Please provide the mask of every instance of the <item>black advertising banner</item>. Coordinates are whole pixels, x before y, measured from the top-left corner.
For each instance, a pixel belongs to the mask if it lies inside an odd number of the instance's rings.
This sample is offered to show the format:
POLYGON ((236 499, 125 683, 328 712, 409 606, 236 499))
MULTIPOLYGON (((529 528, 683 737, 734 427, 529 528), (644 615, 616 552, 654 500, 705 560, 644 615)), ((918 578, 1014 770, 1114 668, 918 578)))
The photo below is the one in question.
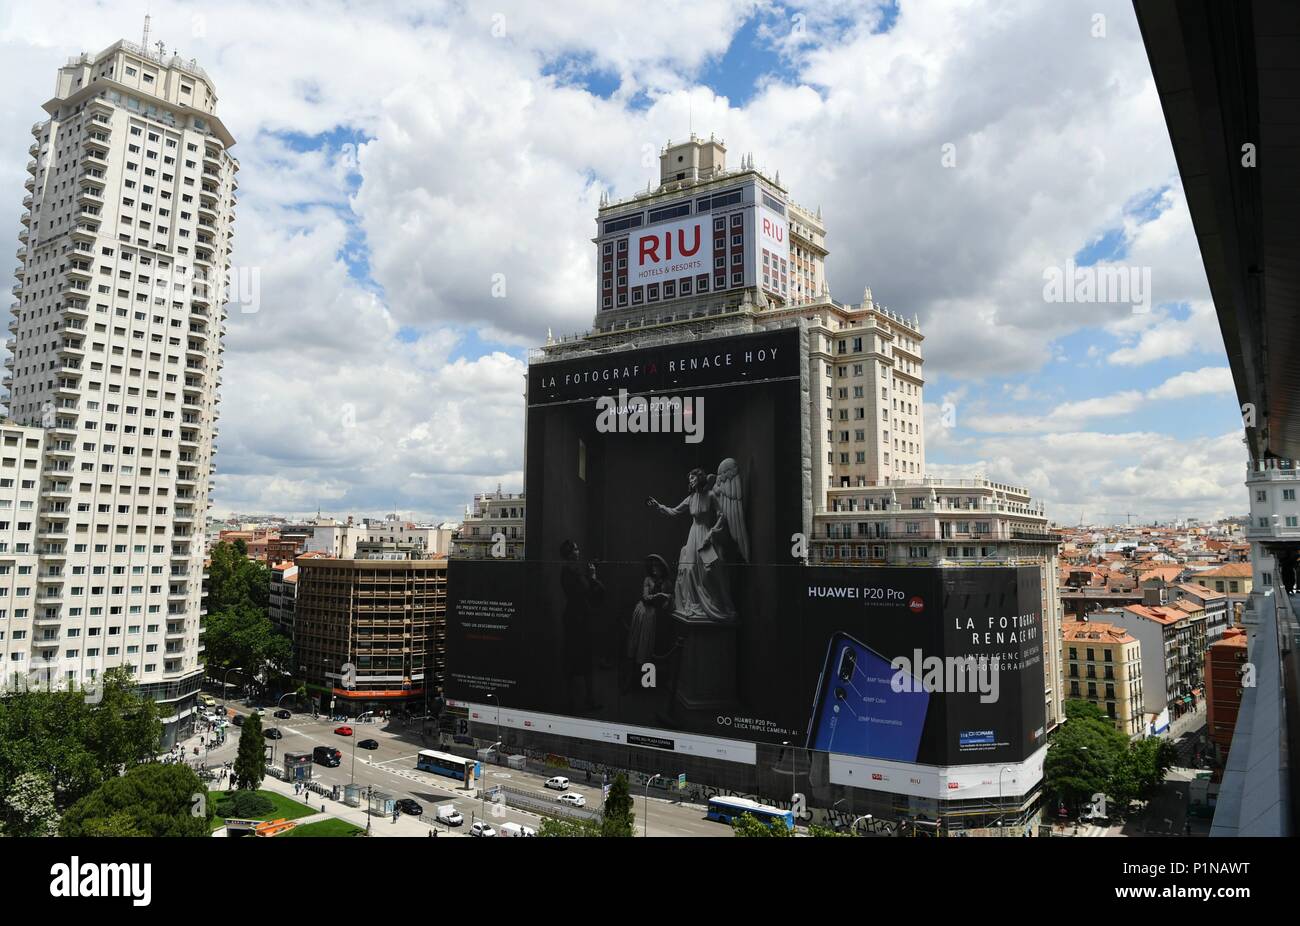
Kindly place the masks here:
POLYGON ((685 733, 932 765, 1019 761, 1043 744, 1044 696, 1039 577, 1036 567, 872 568, 803 565, 792 557, 793 535, 802 530, 804 449, 799 329, 782 330, 536 365, 529 372, 526 562, 454 560, 449 564, 447 697, 514 708, 644 728, 642 746, 672 749, 672 734, 685 733))
POLYGON ((528 399, 530 406, 556 402, 587 399, 616 394, 620 388, 639 394, 800 376, 802 360, 798 329, 788 328, 741 336, 674 343, 660 347, 600 354, 575 359, 530 365, 528 399))
MULTIPOLYGON (((972 764, 1022 760, 1042 745, 1044 732, 1043 641, 1036 567, 892 568, 742 566, 733 571, 739 616, 736 626, 703 626, 687 622, 660 597, 659 564, 586 563, 452 560, 449 574, 447 693, 453 699, 515 708, 661 730, 773 744, 794 743, 819 751, 933 765, 972 764), (577 624, 571 613, 575 594, 588 604, 577 624), (744 592, 747 586, 770 587, 773 594, 753 598, 744 592)), ((666 739, 639 745, 672 748, 666 739)))

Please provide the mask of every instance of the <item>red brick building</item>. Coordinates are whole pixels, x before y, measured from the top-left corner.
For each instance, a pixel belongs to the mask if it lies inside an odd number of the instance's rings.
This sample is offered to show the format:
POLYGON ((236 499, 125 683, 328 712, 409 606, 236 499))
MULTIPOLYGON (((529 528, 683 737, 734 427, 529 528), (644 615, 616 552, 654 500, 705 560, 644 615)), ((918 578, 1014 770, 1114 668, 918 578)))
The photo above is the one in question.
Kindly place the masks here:
POLYGON ((1221 639, 1208 647, 1206 659, 1205 688, 1207 699, 1207 736, 1218 747, 1220 760, 1226 757, 1234 731, 1242 697, 1242 681, 1240 675, 1247 660, 1247 636, 1243 629, 1229 626, 1221 639))

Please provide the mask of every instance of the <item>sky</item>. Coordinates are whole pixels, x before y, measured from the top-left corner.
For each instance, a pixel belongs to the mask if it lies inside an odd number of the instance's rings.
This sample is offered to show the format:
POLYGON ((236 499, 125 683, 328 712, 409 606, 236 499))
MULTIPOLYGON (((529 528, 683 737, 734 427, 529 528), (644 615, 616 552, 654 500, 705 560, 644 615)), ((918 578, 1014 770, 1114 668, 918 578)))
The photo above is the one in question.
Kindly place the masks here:
POLYGON ((65 58, 139 36, 148 10, 153 35, 210 73, 240 166, 234 265, 259 295, 255 304, 231 306, 212 513, 351 514, 458 520, 474 493, 522 489, 524 376, 529 347, 591 326, 596 296, 594 217, 602 194, 625 198, 656 178, 658 150, 692 131, 724 139, 732 166, 746 153, 826 221, 832 296, 856 304, 869 285, 876 301, 922 324, 929 475, 985 477, 1028 487, 1058 525, 1234 516, 1245 512, 1243 436, 1231 376, 1154 84, 1130 3, 836 0, 631 4, 568 0, 561 6, 531 2, 227 2, 76 2, 0 3, 0 241, 15 254, 30 133, 65 58), (1134 287, 1123 300, 1050 286, 1071 267, 1080 277, 1122 274, 1134 287))

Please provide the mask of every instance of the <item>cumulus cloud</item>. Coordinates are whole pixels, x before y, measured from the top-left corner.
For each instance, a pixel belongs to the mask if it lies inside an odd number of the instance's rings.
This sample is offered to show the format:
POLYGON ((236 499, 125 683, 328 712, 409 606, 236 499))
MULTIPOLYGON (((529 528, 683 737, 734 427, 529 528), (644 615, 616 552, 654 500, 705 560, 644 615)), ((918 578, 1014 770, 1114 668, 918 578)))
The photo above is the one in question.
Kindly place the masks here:
MULTIPOLYGON (((560 16, 548 5, 508 0, 485 7, 455 3, 229 3, 210 16, 187 3, 151 3, 154 33, 210 71, 242 165, 234 261, 259 273, 262 309, 229 319, 215 510, 383 511, 452 517, 476 490, 522 487, 523 347, 589 326, 595 307, 594 215, 601 192, 629 196, 657 174, 657 149, 693 128, 727 139, 733 164, 744 151, 781 176, 796 200, 822 210, 829 229, 829 278, 837 298, 856 302, 866 284, 895 311, 922 319, 928 368, 960 382, 1034 375, 1065 353, 1060 338, 1090 327, 1119 345, 1101 357, 1115 370, 1222 349, 1156 96, 1130 4, 1111 0, 1095 5, 1109 20, 1106 39, 1091 37, 1091 17, 1055 3, 955 3, 941 11, 903 4, 889 32, 878 32, 887 4, 873 0, 616 5, 584 0, 560 16), (1064 306, 1043 301, 1043 270, 1064 263, 1089 240, 1120 227, 1130 265, 1152 266, 1157 308, 1143 317, 1120 305, 1064 306), (748 85, 701 85, 755 9, 772 52, 748 85), (1159 190, 1157 207, 1137 217, 1125 204, 1159 190)), ((1224 382, 1209 368, 1176 375, 1149 392, 1115 378, 1108 397, 1067 401, 1049 415, 1006 415, 1007 407, 969 411, 960 385, 958 427, 936 430, 940 411, 927 407, 928 450, 984 461, 997 478, 1023 478, 1045 495, 1102 484, 1100 474, 1072 484, 1083 445, 1117 463, 1128 435, 1094 435, 1106 417, 1224 382), (1006 436, 963 437, 963 425, 1006 436)), ((0 209, 16 230, 29 127, 65 57, 137 36, 138 23, 113 10, 63 1, 10 9, 0 24, 0 70, 11 105, 0 112, 0 209)), ((1189 473, 1192 444, 1159 437, 1143 458, 1189 473)), ((1008 403, 1033 398, 1032 379, 1006 393, 1008 403)), ((1185 482, 1188 492, 1222 503, 1209 486, 1185 482)))

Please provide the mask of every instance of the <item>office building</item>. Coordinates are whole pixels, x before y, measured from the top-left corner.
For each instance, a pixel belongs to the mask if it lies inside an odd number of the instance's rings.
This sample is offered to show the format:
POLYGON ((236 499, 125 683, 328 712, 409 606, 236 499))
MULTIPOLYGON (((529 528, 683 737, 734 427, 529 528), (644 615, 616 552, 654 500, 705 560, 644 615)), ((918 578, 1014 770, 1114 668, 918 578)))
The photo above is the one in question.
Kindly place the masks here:
POLYGON ((409 553, 405 558, 391 551, 373 559, 340 559, 310 554, 299 557, 293 631, 296 680, 304 684, 321 711, 355 716, 369 711, 427 713, 427 705, 440 695, 445 658, 446 559, 421 558, 409 553))

